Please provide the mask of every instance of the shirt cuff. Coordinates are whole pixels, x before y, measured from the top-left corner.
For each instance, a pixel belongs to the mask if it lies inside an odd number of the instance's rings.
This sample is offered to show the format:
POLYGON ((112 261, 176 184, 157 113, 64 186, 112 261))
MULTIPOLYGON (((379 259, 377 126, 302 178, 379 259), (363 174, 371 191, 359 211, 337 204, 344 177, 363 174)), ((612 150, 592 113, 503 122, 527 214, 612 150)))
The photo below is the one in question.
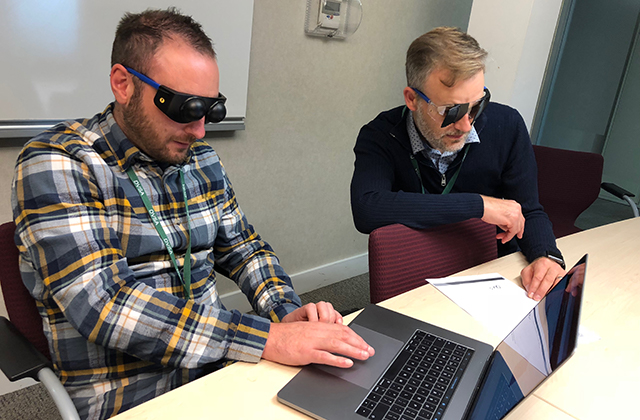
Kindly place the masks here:
POLYGON ((228 348, 226 358, 228 359, 256 363, 260 360, 267 340, 271 324, 269 320, 255 315, 242 314, 237 325, 235 335, 228 348))

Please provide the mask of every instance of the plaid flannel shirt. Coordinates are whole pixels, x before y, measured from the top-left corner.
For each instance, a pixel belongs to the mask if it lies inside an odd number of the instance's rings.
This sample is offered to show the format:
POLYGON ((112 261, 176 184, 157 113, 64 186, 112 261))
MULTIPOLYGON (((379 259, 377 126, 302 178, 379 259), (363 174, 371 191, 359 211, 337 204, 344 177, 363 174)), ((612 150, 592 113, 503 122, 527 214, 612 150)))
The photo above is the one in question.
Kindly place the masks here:
POLYGON ((216 152, 206 143, 198 140, 192 147, 189 159, 182 167, 158 165, 129 141, 113 119, 112 106, 88 120, 66 121, 28 141, 18 159, 12 189, 12 201, 23 281, 37 301, 55 368, 83 418, 106 418, 162 394, 232 360, 259 361, 269 332, 270 320, 277 322, 301 304, 271 247, 253 229, 238 206, 234 192, 216 152), (186 300, 180 279, 137 191, 124 171, 133 166, 174 249, 180 268, 187 248, 187 220, 178 170, 184 171, 189 207, 192 250, 191 300, 186 300), (224 309, 217 292, 214 268, 234 280, 248 298, 258 317, 224 309))

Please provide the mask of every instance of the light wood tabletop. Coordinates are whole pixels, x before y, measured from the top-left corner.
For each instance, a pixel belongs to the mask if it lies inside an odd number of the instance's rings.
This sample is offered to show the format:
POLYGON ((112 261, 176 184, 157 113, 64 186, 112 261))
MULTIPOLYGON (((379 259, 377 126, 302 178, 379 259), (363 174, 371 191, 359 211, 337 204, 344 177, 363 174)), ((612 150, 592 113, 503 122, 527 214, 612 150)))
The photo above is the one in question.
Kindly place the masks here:
MULTIPOLYGON (((640 388, 640 217, 577 233, 557 240, 569 268, 587 252, 589 256, 581 320, 582 325, 596 335, 596 340, 579 346, 572 358, 506 417, 511 420, 520 419, 584 420, 599 419, 640 419, 637 399, 640 388)), ((304 419, 308 417, 279 403, 276 398, 277 393, 300 369, 263 361, 257 364, 237 363, 190 383, 116 416, 116 420, 137 419, 217 418, 240 419, 304 419)), ((501 340, 429 284, 382 302, 381 306, 486 342, 494 346, 501 340)), ((457 274, 466 275, 496 272, 520 285, 520 272, 527 262, 519 252, 490 262, 457 274)), ((351 314, 345 321, 351 320, 357 314, 351 314)))

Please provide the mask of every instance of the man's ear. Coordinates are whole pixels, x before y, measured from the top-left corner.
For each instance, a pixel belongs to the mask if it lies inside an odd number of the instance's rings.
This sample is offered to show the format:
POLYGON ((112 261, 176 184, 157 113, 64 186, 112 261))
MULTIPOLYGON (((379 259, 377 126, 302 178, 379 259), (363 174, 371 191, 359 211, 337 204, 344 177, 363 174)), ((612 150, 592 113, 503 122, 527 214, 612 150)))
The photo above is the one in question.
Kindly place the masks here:
POLYGON ((118 104, 126 106, 133 95, 135 87, 133 81, 133 76, 120 64, 115 64, 112 68, 110 74, 110 81, 111 89, 118 104))
POLYGON ((417 102, 418 100, 416 92, 411 88, 409 87, 405 87, 403 91, 403 94, 406 106, 412 111, 416 111, 417 109, 417 102))

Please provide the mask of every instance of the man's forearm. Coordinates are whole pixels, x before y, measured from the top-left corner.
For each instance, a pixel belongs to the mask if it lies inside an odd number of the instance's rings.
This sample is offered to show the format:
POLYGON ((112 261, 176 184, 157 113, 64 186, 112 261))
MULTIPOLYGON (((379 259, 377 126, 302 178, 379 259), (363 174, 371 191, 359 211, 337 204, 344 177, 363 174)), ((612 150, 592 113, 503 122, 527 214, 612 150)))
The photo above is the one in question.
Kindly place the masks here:
POLYGON ((398 223, 417 229, 424 229, 445 224, 454 223, 472 218, 482 218, 483 211, 482 200, 478 194, 466 193, 461 193, 442 195, 396 192, 385 191, 383 192, 373 192, 352 198, 352 208, 354 220, 357 229, 363 233, 369 233, 379 227, 391 224, 398 223))

